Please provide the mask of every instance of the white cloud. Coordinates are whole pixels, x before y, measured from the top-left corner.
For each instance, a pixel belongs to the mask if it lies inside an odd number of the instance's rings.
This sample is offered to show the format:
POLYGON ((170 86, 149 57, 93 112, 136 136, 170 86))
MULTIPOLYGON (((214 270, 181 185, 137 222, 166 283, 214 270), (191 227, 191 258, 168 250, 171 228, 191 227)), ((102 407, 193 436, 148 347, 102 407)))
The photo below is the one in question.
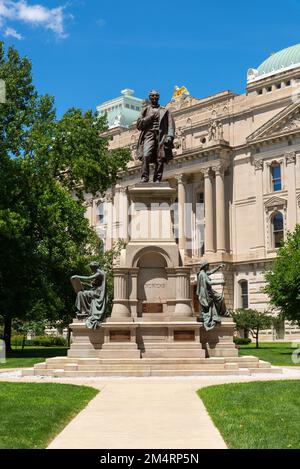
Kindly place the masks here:
POLYGON ((10 36, 15 38, 19 40, 23 39, 23 36, 17 32, 14 28, 8 27, 7 27, 4 33, 4 35, 8 37, 10 36))
POLYGON ((63 6, 52 8, 48 8, 40 4, 30 5, 27 0, 19 0, 15 1, 11 0, 0 0, 0 25, 10 21, 18 21, 35 26, 43 27, 52 31, 58 36, 62 38, 68 37, 64 28, 65 12, 65 7, 63 6))

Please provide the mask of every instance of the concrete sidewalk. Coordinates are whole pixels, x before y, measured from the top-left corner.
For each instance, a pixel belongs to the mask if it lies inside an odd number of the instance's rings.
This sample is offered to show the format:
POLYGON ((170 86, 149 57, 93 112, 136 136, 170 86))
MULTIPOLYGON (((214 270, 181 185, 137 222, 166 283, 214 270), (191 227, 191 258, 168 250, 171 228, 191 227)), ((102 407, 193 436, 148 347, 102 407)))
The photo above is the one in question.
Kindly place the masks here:
POLYGON ((59 448, 64 449, 71 448, 116 449, 120 448, 129 449, 141 448, 148 449, 159 449, 163 448, 184 449, 227 448, 220 434, 213 424, 202 402, 197 396, 196 391, 203 387, 217 384, 294 379, 300 379, 300 367, 282 367, 284 374, 262 374, 258 376, 231 376, 148 378, 76 378, 22 377, 20 370, 9 370, 5 373, 0 373, 0 382, 4 381, 17 382, 61 383, 92 386, 101 391, 81 413, 77 415, 51 443, 49 449, 59 448))
POLYGON ((83 448, 105 449, 128 448, 135 449, 142 448, 149 449, 172 448, 176 449, 201 448, 227 448, 219 432, 213 424, 202 402, 195 393, 201 387, 201 383, 193 381, 137 380, 116 380, 92 386, 97 387, 102 390, 80 414, 79 413, 52 442, 49 446, 50 449, 83 448))

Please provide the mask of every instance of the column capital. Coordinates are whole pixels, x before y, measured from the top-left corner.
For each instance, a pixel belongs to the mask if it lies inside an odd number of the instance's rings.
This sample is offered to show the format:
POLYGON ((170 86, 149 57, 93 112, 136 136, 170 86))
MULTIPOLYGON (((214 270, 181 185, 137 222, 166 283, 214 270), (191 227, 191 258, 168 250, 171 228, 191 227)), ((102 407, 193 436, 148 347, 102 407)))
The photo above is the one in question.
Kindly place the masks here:
POLYGON ((226 169, 224 165, 220 164, 219 165, 213 166, 212 169, 215 173, 216 176, 220 176, 223 177, 226 169))
POLYGON ((204 178, 211 178, 212 176, 212 172, 211 167, 206 167, 208 168, 202 168, 201 170, 202 175, 203 173, 204 178))
POLYGON ((284 155, 285 157, 286 165, 291 164, 295 164, 296 162, 296 152, 288 152, 284 155))
POLYGON ((179 174, 176 176, 175 176, 178 182, 178 184, 184 184, 186 181, 186 175, 182 173, 180 174, 179 174))
POLYGON ((113 199, 114 197, 112 193, 107 193, 105 197, 105 201, 109 203, 113 202, 113 199))
POLYGON ((95 199, 95 204, 97 207, 106 201, 106 199, 104 198, 100 198, 96 200, 95 199))
POLYGON ((127 186, 122 186, 118 184, 115 187, 115 192, 122 193, 126 193, 127 191, 127 186))

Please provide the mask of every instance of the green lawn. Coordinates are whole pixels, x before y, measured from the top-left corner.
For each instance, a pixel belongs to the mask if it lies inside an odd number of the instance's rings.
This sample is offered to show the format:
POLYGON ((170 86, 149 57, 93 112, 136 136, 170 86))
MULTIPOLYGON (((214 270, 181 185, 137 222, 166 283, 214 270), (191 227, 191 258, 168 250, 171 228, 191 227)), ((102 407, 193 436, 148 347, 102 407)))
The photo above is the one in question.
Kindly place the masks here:
POLYGON ((98 391, 91 387, 60 384, 16 383, 0 382, 0 389, 1 416, 0 423, 0 449, 26 449, 45 448, 50 442, 66 425, 75 415, 85 407, 91 399, 97 395, 98 391))
POLYGON ((13 352, 9 353, 6 359, 6 363, 0 363, 0 368, 32 367, 36 363, 44 362, 46 358, 54 357, 59 356, 67 356, 67 347, 36 347, 27 347, 22 351, 19 349, 15 349, 13 352))
POLYGON ((222 435, 229 448, 265 449, 300 448, 300 438, 299 434, 300 420, 300 380, 279 380, 281 381, 258 382, 220 385, 199 389, 198 394, 203 401, 214 423, 222 435))
MULTIPOLYGON (((262 342, 257 350, 254 343, 247 345, 240 346, 239 355, 253 355, 258 357, 262 360, 269 361, 272 365, 285 366, 293 366, 297 365, 293 363, 291 358, 292 354, 295 350, 295 348, 292 348, 290 342, 262 342)), ((300 347, 300 340, 299 342, 299 349, 300 347)), ((300 365, 298 362, 298 366, 300 365)))

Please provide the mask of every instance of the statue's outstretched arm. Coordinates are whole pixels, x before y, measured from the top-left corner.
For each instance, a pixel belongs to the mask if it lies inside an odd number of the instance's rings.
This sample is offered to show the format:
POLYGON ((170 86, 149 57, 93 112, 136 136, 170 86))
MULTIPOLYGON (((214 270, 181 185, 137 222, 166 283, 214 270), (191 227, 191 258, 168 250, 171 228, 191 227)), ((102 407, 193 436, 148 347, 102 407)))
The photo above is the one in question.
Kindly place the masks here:
POLYGON ((212 280, 209 278, 209 274, 212 273, 214 273, 216 270, 215 269, 213 270, 209 273, 207 273, 206 279, 206 283, 209 285, 225 285, 225 281, 223 280, 212 280))
POLYGON ((98 273, 91 276, 83 276, 75 275, 70 278, 74 279, 75 278, 80 280, 83 281, 91 281, 95 279, 96 279, 99 274, 98 273))
POLYGON ((207 275, 211 275, 218 271, 223 266, 221 265, 220 265, 216 267, 215 268, 208 272, 207 271, 207 275))

